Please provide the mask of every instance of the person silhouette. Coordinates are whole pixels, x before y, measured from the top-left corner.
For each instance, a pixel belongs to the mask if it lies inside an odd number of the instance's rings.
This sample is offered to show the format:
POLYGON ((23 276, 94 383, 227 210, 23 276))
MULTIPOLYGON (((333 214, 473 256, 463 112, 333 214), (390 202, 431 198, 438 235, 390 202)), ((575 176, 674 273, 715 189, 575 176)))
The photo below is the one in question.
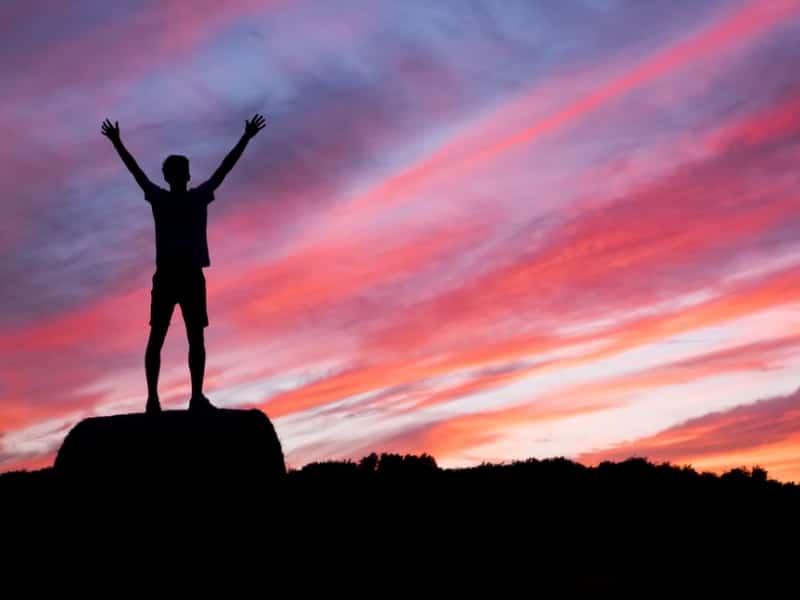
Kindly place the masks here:
POLYGON ((265 118, 257 113, 252 119, 246 120, 243 135, 209 179, 195 188, 187 188, 190 179, 189 160, 186 156, 170 155, 163 161, 163 175, 170 188, 166 190, 151 182, 122 143, 119 124, 106 119, 102 124, 101 131, 110 141, 144 193, 145 200, 150 203, 154 219, 156 246, 156 268, 152 281, 150 316, 150 332, 145 353, 145 366, 148 394, 145 412, 152 414, 161 412, 157 388, 160 369, 160 355, 176 303, 181 308, 189 345, 188 359, 192 389, 189 410, 204 411, 216 409, 202 391, 205 366, 204 330, 208 323, 206 300, 206 284, 203 268, 210 266, 206 229, 208 204, 214 200, 214 193, 241 156, 248 143, 265 125, 265 118))

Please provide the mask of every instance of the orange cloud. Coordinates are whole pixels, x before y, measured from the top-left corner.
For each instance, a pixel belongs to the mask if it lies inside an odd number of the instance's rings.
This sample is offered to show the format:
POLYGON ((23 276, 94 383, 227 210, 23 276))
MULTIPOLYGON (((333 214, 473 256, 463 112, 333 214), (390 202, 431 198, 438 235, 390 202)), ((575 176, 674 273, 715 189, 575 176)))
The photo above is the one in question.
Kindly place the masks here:
POLYGON ((467 414, 427 424, 374 444, 380 451, 387 451, 407 453, 429 453, 439 460, 445 460, 499 439, 511 429, 549 421, 553 421, 609 409, 615 406, 615 402, 603 401, 594 401, 587 404, 574 404, 541 402, 537 401, 496 410, 467 414))
POLYGON ((707 415, 668 429, 651 437, 638 440, 607 449, 581 455, 578 459, 588 464, 596 464, 604 460, 621 460, 630 456, 644 456, 653 461, 667 461, 677 464, 691 464, 697 468, 720 472, 734 467, 759 465, 767 469, 774 476, 784 480, 800 481, 800 396, 800 390, 787 396, 763 400, 727 411, 707 415))

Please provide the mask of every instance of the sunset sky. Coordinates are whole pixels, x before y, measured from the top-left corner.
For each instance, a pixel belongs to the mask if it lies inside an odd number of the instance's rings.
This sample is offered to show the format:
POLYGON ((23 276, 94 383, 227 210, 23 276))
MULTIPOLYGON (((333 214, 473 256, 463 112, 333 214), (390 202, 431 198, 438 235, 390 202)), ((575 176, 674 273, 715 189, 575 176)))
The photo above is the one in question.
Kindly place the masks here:
MULTIPOLYGON (((218 407, 263 409, 273 420, 291 467, 326 459, 356 458, 373 451, 431 453, 443 467, 562 455, 590 464, 637 455, 713 471, 759 464, 780 480, 800 480, 800 0, 497 0, 385 1, 151 0, 131 2, 33 0, 0 4, 2 51, 0 265, 0 471, 48 466, 68 430, 83 417, 143 411, 146 394, 143 362, 155 252, 151 208, 99 128, 104 117, 119 121, 123 140, 152 180, 164 185, 160 164, 169 153, 189 155, 194 185, 208 177, 242 132, 245 119, 260 111, 269 120, 210 204, 206 394, 218 407)), ((161 400, 167 409, 185 409, 190 391, 183 320, 176 310, 162 359, 161 400)))

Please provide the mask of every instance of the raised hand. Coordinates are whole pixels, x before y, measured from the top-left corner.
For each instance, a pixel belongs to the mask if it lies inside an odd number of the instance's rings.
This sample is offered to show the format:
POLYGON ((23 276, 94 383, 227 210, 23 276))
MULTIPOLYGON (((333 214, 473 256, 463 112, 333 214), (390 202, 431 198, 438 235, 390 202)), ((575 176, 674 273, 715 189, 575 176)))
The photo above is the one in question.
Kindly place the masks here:
POLYGON ((111 123, 110 119, 106 119, 102 124, 101 129, 102 134, 109 138, 112 142, 120 140, 120 131, 118 122, 111 123))
POLYGON ((245 130, 244 134, 248 139, 254 137, 259 131, 265 127, 265 119, 261 114, 256 114, 253 118, 245 122, 245 130))
POLYGON ((146 192, 150 190, 153 185, 139 166, 134 158, 125 147, 120 138, 120 131, 118 122, 112 123, 108 118, 102 123, 101 130, 102 134, 110 139, 125 165, 134 177, 139 186, 146 192))
POLYGON ((212 190, 216 190, 239 159, 247 146, 250 139, 256 135, 259 131, 265 127, 265 119, 261 114, 257 114, 251 119, 245 121, 245 130, 242 136, 234 147, 226 156, 220 165, 208 180, 201 185, 212 190))

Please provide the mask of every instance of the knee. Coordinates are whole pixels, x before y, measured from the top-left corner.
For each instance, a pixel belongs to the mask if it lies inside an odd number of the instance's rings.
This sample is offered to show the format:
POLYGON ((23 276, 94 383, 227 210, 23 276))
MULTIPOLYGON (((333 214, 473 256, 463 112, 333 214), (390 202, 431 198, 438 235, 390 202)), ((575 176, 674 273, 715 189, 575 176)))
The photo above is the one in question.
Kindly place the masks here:
POLYGON ((166 329, 162 328, 151 328, 151 330, 147 345, 147 353, 160 352, 165 340, 166 334, 166 329))
POLYGON ((189 348, 190 352, 202 352, 205 350, 204 345, 204 338, 203 329, 197 330, 192 330, 188 332, 188 336, 189 348))

